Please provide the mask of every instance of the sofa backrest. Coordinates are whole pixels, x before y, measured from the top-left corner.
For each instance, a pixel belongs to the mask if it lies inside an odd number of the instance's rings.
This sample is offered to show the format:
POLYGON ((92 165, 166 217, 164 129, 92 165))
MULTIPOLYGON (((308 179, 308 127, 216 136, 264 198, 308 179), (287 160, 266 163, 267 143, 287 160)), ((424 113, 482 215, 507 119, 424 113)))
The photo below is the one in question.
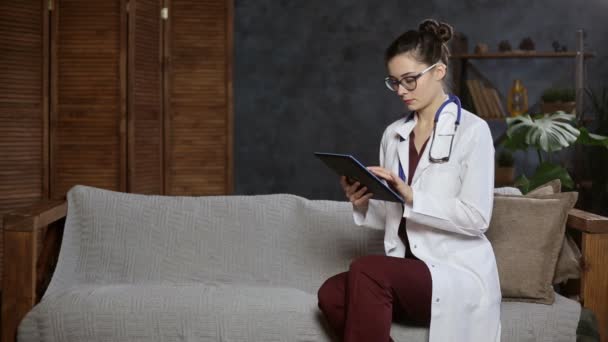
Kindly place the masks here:
POLYGON ((189 197, 149 196, 115 192, 77 185, 68 192, 68 212, 59 261, 48 293, 76 284, 89 283, 103 284, 153 282, 165 283, 216 282, 261 284, 269 286, 289 286, 313 293, 327 277, 346 270, 351 260, 360 255, 383 253, 382 242, 383 232, 353 225, 351 205, 346 202, 311 200, 289 195, 189 197))

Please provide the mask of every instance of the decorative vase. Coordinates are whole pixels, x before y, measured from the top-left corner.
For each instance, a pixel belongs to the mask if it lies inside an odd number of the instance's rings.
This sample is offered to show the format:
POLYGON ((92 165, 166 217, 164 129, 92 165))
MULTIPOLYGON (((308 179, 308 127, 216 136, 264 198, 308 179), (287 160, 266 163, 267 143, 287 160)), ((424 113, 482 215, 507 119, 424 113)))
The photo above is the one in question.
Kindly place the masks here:
POLYGON ((520 80, 516 79, 511 87, 507 101, 507 108, 509 113, 512 117, 520 115, 526 113, 528 110, 528 102, 527 89, 525 88, 520 80))

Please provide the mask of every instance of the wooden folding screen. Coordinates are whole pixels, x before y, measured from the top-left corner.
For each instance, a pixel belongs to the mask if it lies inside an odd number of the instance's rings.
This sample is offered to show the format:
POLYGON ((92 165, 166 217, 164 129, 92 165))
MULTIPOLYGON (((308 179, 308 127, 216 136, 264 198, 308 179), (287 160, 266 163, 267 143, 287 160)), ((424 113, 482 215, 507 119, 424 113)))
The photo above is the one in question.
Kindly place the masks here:
MULTIPOLYGON (((48 193, 48 24, 47 1, 33 0, 20 0, 18 1, 0 1, 0 10, 3 15, 0 25, 0 73, 2 80, 0 84, 0 216, 10 210, 32 204, 46 198, 48 193)), ((0 234, 0 278, 2 273, 1 263, 3 247, 2 234, 0 234)), ((2 223, 0 219, 0 233, 2 228, 2 223)))
POLYGON ((232 1, 216 0, 170 0, 169 5, 169 17, 166 43, 168 66, 165 70, 168 101, 165 114, 166 144, 166 193, 176 195, 215 195, 228 193, 232 191, 232 49, 232 1))
POLYGON ((151 194, 163 194, 163 115, 162 69, 163 47, 162 37, 164 25, 161 16, 162 0, 131 0, 128 6, 129 14, 128 65, 128 192, 151 194))
POLYGON ((77 184, 84 184, 114 190, 126 190, 126 53, 126 29, 125 0, 57 0, 52 12, 51 55, 51 107, 50 120, 51 154, 50 158, 51 182, 51 198, 62 198, 71 187, 77 184))
POLYGON ((113 190, 150 194, 189 195, 216 195, 232 193, 232 1, 222 0, 0 0, 0 8, 6 16, 0 22, 0 158, 0 214, 45 199, 60 199, 74 185, 81 184, 113 190))

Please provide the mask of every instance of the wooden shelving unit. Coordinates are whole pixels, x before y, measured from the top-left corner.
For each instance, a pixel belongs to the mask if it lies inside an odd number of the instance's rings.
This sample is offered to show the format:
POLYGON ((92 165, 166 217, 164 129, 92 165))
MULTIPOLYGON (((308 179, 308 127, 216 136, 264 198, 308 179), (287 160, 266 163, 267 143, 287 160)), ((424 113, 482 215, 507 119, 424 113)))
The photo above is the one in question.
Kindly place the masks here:
MULTIPOLYGON (((531 52, 507 52, 495 53, 473 54, 462 54, 454 55, 449 58, 453 59, 512 59, 535 58, 573 58, 577 57, 578 52, 538 52, 535 51, 531 52)), ((591 53, 585 53, 585 58, 591 58, 595 56, 591 53)))
MULTIPOLYGON (((457 54, 450 57, 452 61, 452 75, 455 87, 454 92, 458 97, 465 93, 466 85, 464 81, 467 77, 468 68, 471 67, 470 60, 491 60, 514 59, 544 59, 571 58, 575 59, 575 72, 576 108, 576 113, 582 113, 584 106, 584 87, 585 81, 584 77, 585 63, 586 59, 594 57, 594 53, 584 52, 584 31, 581 29, 576 32, 577 39, 576 51, 559 52, 541 51, 529 51, 497 52, 478 54, 457 54)), ((483 118, 489 121, 502 120, 495 118, 483 118)), ((485 82, 491 84, 488 79, 484 79, 485 82)))

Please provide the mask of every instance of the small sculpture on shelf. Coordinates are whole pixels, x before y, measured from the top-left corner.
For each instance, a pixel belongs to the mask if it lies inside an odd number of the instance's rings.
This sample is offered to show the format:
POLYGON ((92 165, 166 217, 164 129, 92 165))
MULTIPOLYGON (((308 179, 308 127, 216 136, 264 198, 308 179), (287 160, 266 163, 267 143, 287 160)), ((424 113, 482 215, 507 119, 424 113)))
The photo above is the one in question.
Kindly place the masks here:
POLYGON ((503 40, 499 43, 498 50, 501 52, 508 52, 512 51, 512 48, 510 42, 507 40, 503 40))
POLYGON ((483 54, 488 53, 489 49, 487 44, 482 43, 478 43, 475 47, 474 52, 477 54, 483 54))
POLYGON ((531 38, 529 37, 525 37, 521 42, 519 46, 520 49, 524 51, 534 51, 535 49, 535 44, 531 38))
POLYGON ((552 46, 555 52, 564 52, 568 51, 567 46, 563 45, 560 44, 559 41, 555 40, 554 42, 553 40, 552 46))

